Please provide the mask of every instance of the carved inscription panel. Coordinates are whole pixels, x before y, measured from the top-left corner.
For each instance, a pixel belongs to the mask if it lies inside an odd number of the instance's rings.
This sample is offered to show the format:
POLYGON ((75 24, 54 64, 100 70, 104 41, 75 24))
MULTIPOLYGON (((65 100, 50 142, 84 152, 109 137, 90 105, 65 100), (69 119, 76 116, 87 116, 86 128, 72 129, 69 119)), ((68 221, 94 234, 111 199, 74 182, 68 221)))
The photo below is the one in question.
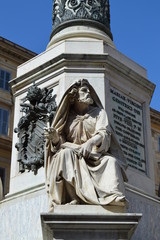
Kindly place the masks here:
POLYGON ((112 109, 113 123, 117 138, 118 139, 127 160, 128 165, 142 172, 146 172, 145 150, 144 139, 143 113, 143 109, 142 104, 121 92, 119 91, 115 88, 111 87, 110 89, 111 97, 112 109))

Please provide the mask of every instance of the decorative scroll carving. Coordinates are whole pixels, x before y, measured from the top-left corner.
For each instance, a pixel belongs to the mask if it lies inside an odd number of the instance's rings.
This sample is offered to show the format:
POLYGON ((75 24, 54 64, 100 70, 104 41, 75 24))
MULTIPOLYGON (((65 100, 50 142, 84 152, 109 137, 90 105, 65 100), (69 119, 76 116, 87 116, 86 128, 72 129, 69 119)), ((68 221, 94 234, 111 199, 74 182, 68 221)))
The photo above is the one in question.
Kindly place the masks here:
POLYGON ((29 89, 26 97, 20 105, 22 107, 21 111, 25 115, 21 117, 19 121, 18 126, 14 131, 18 134, 19 142, 14 146, 17 148, 18 152, 19 171, 22 173, 27 169, 28 170, 34 171, 34 174, 37 174, 38 169, 44 165, 44 137, 43 133, 48 121, 51 122, 54 116, 56 108, 56 104, 55 99, 56 95, 52 96, 52 90, 48 90, 47 88, 39 89, 34 83, 29 89))
MULTIPOLYGON (((67 22, 71 20, 79 20, 83 20, 83 24, 84 24, 84 20, 92 20, 100 23, 104 25, 104 26, 110 33, 110 15, 109 0, 55 0, 53 4, 53 30, 54 30, 61 24, 67 22)), ((73 25, 73 21, 72 22, 73 25)))

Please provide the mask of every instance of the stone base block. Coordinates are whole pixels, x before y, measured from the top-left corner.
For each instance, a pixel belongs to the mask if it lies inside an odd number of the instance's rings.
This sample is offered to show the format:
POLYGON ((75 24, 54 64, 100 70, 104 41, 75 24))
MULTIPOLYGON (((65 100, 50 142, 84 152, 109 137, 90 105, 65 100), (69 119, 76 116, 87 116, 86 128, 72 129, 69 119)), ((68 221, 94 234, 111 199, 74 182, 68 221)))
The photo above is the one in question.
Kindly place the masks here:
POLYGON ((88 240, 93 239, 91 240, 122 239, 120 240, 130 239, 134 232, 142 215, 141 214, 117 213, 115 212, 113 206, 111 210, 104 208, 100 206, 73 206, 70 205, 66 206, 60 206, 55 208, 54 213, 41 213, 41 219, 43 236, 43 240, 54 240, 52 239, 61 240, 88 240))

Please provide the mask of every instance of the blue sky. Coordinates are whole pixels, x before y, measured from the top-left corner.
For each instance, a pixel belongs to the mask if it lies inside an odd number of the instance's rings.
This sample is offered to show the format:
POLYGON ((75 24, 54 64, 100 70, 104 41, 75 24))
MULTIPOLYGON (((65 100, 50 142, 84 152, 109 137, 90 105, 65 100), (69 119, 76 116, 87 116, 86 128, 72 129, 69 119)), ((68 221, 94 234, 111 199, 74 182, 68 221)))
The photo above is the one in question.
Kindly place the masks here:
MULTIPOLYGON (((111 28, 117 50, 118 50, 148 70, 148 79, 156 85, 156 88, 151 103, 151 107, 159 111, 160 111, 160 0, 148 1, 150 0, 110 0, 111 14, 111 28)), ((30 0, 26 1, 18 0, 6 0, 1 2, 0 25, 0 36, 5 38, 31 50, 38 53, 44 51, 48 43, 52 27, 52 0, 30 0)))

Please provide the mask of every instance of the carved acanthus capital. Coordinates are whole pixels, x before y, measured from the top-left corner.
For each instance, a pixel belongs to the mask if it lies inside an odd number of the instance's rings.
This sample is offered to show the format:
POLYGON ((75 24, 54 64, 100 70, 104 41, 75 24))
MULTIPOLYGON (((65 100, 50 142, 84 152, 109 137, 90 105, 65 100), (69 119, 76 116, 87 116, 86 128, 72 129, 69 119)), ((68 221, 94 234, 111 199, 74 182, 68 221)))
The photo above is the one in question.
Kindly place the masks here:
POLYGON ((62 29, 68 26, 77 25, 81 25, 94 26, 103 30, 108 34, 111 39, 112 39, 112 35, 110 29, 110 15, 109 0, 55 0, 53 3, 53 31, 51 35, 51 37, 57 32, 62 29))

